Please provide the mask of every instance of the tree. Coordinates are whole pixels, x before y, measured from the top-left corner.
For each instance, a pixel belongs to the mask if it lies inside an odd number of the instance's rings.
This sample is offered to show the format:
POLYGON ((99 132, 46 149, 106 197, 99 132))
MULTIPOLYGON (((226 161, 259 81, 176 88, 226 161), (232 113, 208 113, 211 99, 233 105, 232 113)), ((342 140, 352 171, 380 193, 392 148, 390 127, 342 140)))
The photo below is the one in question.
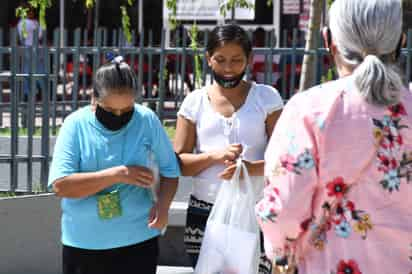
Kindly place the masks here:
MULTIPOLYGON (((45 29, 47 27, 45 18, 46 14, 46 9, 52 6, 52 0, 28 0, 29 5, 39 11, 39 21, 42 28, 45 29)), ((135 0, 123 0, 128 3, 126 3, 120 6, 122 17, 122 25, 124 34, 127 41, 131 42, 132 37, 130 27, 130 19, 127 10, 127 6, 133 6, 135 0)), ((27 13, 28 9, 24 7, 20 6, 16 10, 16 16, 22 18, 20 19, 24 19, 27 17, 27 13)), ((85 0, 85 7, 88 9, 92 9, 95 3, 95 0, 85 0)), ((23 24, 23 35, 26 37, 27 33, 23 24)))
MULTIPOLYGON (((307 37, 305 51, 316 50, 317 48, 317 43, 318 35, 320 28, 322 12, 323 0, 311 0, 310 9, 310 16, 307 37)), ((304 57, 302 67, 299 91, 303 91, 313 86, 315 82, 315 71, 314 67, 315 61, 315 55, 306 54, 304 57)))

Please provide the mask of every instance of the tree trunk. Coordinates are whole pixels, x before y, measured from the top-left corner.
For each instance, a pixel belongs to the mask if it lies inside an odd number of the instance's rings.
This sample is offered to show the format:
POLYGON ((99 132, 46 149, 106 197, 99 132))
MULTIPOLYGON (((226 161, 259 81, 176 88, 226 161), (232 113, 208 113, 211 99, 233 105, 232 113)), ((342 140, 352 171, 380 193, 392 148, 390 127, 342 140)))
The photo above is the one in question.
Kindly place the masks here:
MULTIPOLYGON (((310 12, 310 16, 307 37, 305 49, 307 51, 316 49, 317 44, 316 41, 320 28, 323 0, 311 0, 310 12)), ((311 87, 315 84, 315 60, 315 55, 306 54, 303 60, 299 91, 303 91, 311 87)))

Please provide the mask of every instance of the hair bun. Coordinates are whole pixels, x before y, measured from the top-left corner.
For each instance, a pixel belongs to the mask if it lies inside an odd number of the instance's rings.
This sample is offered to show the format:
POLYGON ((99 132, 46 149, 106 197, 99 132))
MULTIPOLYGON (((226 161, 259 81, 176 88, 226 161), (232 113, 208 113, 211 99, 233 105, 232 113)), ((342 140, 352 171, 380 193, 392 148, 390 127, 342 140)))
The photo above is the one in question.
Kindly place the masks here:
POLYGON ((105 57, 106 57, 107 62, 110 63, 120 65, 123 61, 124 63, 124 59, 123 56, 114 54, 113 52, 107 52, 105 57))
POLYGON ((124 60, 123 56, 117 55, 119 56, 114 57, 112 61, 111 62, 116 64, 119 65, 123 62, 124 62, 124 60))

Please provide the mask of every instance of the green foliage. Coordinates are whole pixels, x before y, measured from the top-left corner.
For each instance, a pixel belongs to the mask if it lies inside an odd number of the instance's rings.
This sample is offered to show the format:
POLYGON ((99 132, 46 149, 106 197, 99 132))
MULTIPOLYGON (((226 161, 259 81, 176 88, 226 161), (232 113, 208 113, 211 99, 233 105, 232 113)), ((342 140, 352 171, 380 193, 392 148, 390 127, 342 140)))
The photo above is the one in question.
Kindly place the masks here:
POLYGON ((220 6, 220 14, 224 17, 226 17, 227 13, 232 11, 232 9, 237 8, 241 8, 254 9, 254 5, 250 3, 246 0, 229 0, 227 1, 221 5, 220 6))
POLYGON ((167 0, 166 4, 169 11, 172 11, 170 12, 169 13, 169 23, 172 29, 175 29, 177 26, 178 25, 176 17, 177 11, 177 5, 176 0, 167 0))
MULTIPOLYGON (((10 137, 11 135, 11 128, 0 128, 0 136, 5 136, 10 137)), ((21 128, 21 126, 18 130, 18 136, 28 136, 28 129, 26 128, 21 128)), ((36 127, 34 130, 33 136, 40 137, 42 133, 42 128, 40 127, 36 127)), ((60 127, 57 127, 56 133, 54 134, 52 129, 50 129, 50 136, 54 136, 59 134, 58 133, 60 129, 60 127)))
POLYGON ((12 192, 0 192, 0 198, 5 198, 16 197, 16 193, 12 192))
POLYGON ((27 32, 25 19, 27 18, 28 8, 26 8, 19 6, 16 10, 16 17, 20 18, 22 21, 22 34, 24 38, 26 38, 28 34, 27 32))
POLYGON ((337 72, 335 67, 331 67, 333 68, 329 68, 326 74, 327 75, 322 76, 321 79, 321 83, 329 82, 330 81, 335 80, 334 77, 336 74, 337 76, 337 72))
POLYGON ((122 15, 122 23, 123 31, 127 41, 130 43, 132 39, 132 36, 130 28, 130 19, 127 12, 127 7, 123 5, 124 6, 120 6, 121 11, 122 15))
POLYGON ((43 189, 43 188, 40 183, 36 183, 32 185, 32 193, 36 195, 39 194, 47 192, 47 189, 43 189))
POLYGON ((328 0, 327 2, 329 8, 331 6, 334 1, 335 0, 328 0))
POLYGON ((195 75, 196 75, 195 80, 195 85, 200 87, 201 83, 201 76, 202 72, 200 58, 199 54, 197 53, 199 48, 198 43, 198 28, 196 23, 194 23, 191 28, 189 32, 190 38, 191 38, 191 42, 190 46, 193 51, 194 51, 195 75))
MULTIPOLYGON (((220 9, 220 14, 225 17, 228 11, 230 12, 233 8, 243 8, 254 9, 254 5, 250 3, 246 0, 228 0, 221 4, 220 9)), ((178 24, 176 17, 177 11, 177 0, 167 0, 166 5, 169 11, 169 23, 173 30, 178 24)), ((266 2, 267 6, 271 6, 273 4, 273 0, 267 0, 266 2)))
POLYGON ((29 3, 32 7, 38 9, 39 15, 39 20, 40 26, 44 29, 46 29, 47 28, 46 19, 45 20, 46 14, 46 9, 52 6, 51 0, 30 0, 29 3))
MULTIPOLYGON (((127 6, 125 5, 121 5, 120 8, 122 16, 122 25, 123 31, 125 35, 126 39, 129 43, 131 42, 132 38, 130 27, 130 18, 127 12, 127 6)), ((95 1, 96 0, 85 0, 85 4, 86 8, 90 9, 93 8, 95 1)), ((133 6, 134 2, 134 0, 127 0, 127 5, 132 6, 133 6)))
POLYGON ((165 130, 167 135, 172 142, 175 136, 175 130, 176 132, 175 126, 164 126, 164 130, 165 130))
MULTIPOLYGON (((42 29, 46 29, 47 28, 46 19, 46 9, 52 6, 51 0, 31 0, 28 2, 30 6, 36 9, 38 9, 39 15, 39 22, 42 29)), ((19 6, 16 10, 16 16, 23 20, 27 18, 28 12, 29 12, 29 8, 25 8, 21 6, 19 6)), ((26 38, 28 34, 26 28, 25 22, 23 21, 22 30, 22 34, 24 38, 26 38)))
POLYGON ((268 5, 266 6, 270 6, 274 3, 273 2, 272 0, 267 0, 266 4, 268 5))
POLYGON ((86 8, 90 9, 93 8, 94 4, 94 0, 86 0, 85 4, 86 8))

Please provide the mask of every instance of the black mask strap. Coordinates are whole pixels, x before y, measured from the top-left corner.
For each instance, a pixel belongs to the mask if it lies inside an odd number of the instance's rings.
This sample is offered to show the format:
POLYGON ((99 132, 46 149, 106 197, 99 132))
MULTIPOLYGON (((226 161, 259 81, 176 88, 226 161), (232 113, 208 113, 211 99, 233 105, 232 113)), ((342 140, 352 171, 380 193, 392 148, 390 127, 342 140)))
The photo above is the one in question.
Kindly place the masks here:
POLYGON ((395 60, 399 60, 397 59, 399 58, 401 54, 401 50, 403 45, 403 41, 404 35, 402 34, 397 45, 395 52, 395 60))
POLYGON ((98 93, 96 88, 93 88, 93 95, 95 98, 99 98, 99 93, 98 93))
POLYGON ((329 52, 331 52, 331 48, 332 40, 331 32, 329 27, 326 26, 322 28, 321 33, 321 37, 323 37, 323 39, 325 46, 329 52))

